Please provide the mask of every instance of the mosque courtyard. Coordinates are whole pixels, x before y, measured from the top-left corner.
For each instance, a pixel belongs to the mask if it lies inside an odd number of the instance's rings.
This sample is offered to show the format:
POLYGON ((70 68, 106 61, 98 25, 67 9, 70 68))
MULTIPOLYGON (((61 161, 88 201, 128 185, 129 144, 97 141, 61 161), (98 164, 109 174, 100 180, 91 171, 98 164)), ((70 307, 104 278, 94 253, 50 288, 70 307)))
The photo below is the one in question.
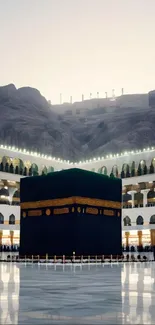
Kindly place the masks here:
POLYGON ((155 319, 155 263, 149 262, 126 263, 94 265, 70 265, 22 264, 4 263, 0 262, 0 324, 153 324, 155 319))

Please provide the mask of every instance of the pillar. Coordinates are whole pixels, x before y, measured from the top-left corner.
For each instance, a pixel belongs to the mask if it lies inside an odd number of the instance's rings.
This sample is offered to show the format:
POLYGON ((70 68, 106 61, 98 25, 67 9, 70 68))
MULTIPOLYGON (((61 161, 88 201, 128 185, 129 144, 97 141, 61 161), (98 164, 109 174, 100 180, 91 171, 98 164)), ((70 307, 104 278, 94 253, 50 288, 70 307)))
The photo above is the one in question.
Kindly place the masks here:
POLYGON ((2 244, 3 231, 1 230, 0 230, 0 247, 2 244))
POLYGON ((134 206, 134 194, 138 192, 134 190, 126 192, 131 195, 132 205, 132 209, 134 206))
POLYGON ((142 195, 143 193, 143 207, 146 207, 147 203, 147 195, 150 190, 151 189, 144 189, 142 190, 141 191, 142 195))
POLYGON ((130 246, 129 245, 129 240, 130 232, 125 232, 126 243, 126 247, 130 246))
POLYGON ((138 246, 143 246, 142 237, 142 231, 138 231, 137 233, 138 237, 138 246))
POLYGON ((13 244, 14 231, 10 231, 10 239, 11 247, 13 244))

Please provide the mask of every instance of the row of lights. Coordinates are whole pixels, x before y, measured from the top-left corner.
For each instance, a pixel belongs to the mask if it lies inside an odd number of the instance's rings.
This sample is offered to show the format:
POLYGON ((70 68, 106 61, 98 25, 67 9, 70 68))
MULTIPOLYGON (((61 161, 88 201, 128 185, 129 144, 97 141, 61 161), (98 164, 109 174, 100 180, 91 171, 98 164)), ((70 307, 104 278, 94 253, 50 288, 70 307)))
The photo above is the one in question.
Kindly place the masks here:
POLYGON ((52 160, 58 162, 63 163, 74 164, 68 160, 61 160, 63 159, 53 157, 39 153, 26 150, 27 149, 20 149, 13 146, 14 147, 4 145, 0 145, 1 150, 2 149, 9 150, 15 152, 21 153, 27 155, 33 156, 34 157, 43 158, 48 160, 52 160))
MULTIPOLYGON (((68 160, 61 160, 63 159, 53 157, 39 153, 26 150, 27 149, 20 149, 13 146, 14 147, 4 145, 0 145, 0 148, 3 149, 9 150, 14 152, 18 152, 23 154, 28 155, 35 157, 43 158, 49 160, 51 160, 62 163, 66 163, 72 165, 74 164, 73 162, 71 162, 68 160)), ((102 161, 106 159, 110 159, 119 158, 123 156, 128 156, 134 154, 132 155, 138 154, 143 152, 147 152, 154 151, 155 149, 155 147, 150 147, 152 148, 145 148, 141 150, 137 150, 127 151, 123 153, 119 154, 120 153, 115 154, 111 154, 107 155, 104 157, 100 157, 91 159, 84 161, 79 161, 79 163, 80 164, 84 164, 89 163, 102 161)), ((75 163, 75 164, 78 164, 78 163, 75 163)))

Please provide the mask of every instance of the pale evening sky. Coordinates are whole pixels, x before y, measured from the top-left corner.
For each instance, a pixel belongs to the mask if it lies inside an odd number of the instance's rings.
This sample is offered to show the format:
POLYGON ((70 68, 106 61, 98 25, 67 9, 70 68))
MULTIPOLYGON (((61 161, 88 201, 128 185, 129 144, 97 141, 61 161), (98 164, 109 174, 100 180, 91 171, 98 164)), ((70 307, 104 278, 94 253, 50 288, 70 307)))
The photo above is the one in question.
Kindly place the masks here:
POLYGON ((62 93, 63 102, 69 100, 71 94, 74 100, 80 100, 82 92, 88 99, 90 92, 95 96, 98 90, 103 97, 106 90, 111 96, 111 89, 115 87, 115 93, 119 95, 122 87, 129 93, 147 92, 155 87, 155 0, 0 0, 0 85, 14 83, 17 87, 26 86, 31 86, 40 90, 43 95, 54 103, 59 103, 59 94, 62 93))

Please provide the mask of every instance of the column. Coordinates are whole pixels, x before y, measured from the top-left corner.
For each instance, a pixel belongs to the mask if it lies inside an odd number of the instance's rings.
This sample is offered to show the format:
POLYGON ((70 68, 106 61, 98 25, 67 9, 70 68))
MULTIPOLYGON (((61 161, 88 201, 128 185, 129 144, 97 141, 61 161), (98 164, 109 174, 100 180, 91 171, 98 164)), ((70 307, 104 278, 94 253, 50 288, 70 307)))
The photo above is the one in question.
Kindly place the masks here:
POLYGON ((126 247, 130 246, 129 245, 129 240, 130 232, 125 232, 126 243, 126 247))
POLYGON ((144 189, 142 190, 141 191, 142 195, 143 193, 143 207, 146 207, 147 203, 147 195, 150 190, 151 189, 144 189))
POLYGON ((134 194, 138 191, 133 190, 131 191, 126 192, 130 195, 131 195, 132 205, 132 209, 134 206, 134 194))
POLYGON ((11 247, 13 244, 14 231, 10 231, 10 239, 11 247))
POLYGON ((137 233, 138 237, 138 246, 143 246, 142 237, 142 231, 138 231, 137 233))

